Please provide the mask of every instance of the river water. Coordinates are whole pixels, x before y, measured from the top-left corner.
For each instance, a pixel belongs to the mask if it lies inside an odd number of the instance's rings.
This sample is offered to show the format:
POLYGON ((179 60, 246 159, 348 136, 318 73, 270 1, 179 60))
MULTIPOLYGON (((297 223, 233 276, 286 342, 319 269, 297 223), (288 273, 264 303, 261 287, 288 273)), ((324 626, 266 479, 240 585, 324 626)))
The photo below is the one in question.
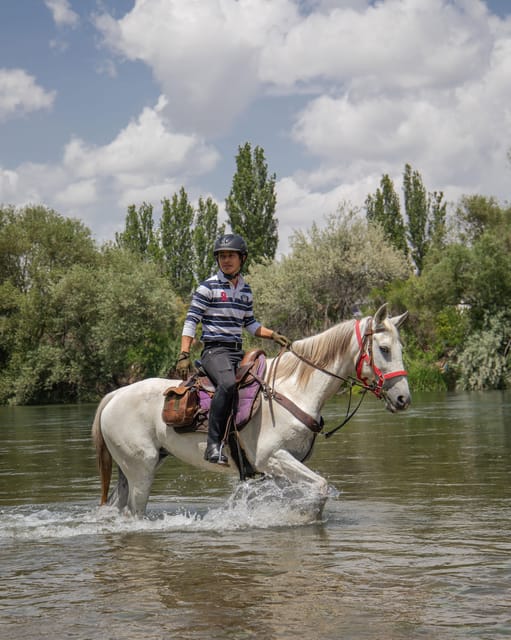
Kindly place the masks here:
MULTIPOLYGON (((355 419, 329 440, 320 437, 309 465, 328 479, 332 488, 321 521, 312 521, 307 512, 307 496, 290 494, 270 481, 241 484, 232 479, 202 472, 169 458, 159 471, 148 506, 148 518, 138 520, 120 515, 110 508, 98 508, 99 488, 89 430, 95 408, 91 405, 50 407, 0 407, 0 639, 74 638, 79 640, 188 639, 344 639, 348 640, 493 639, 511 636, 511 393, 489 392, 477 394, 417 394, 407 414, 391 415, 373 398, 366 399, 355 419)), ((328 404, 323 417, 333 427, 346 410, 343 396, 328 404)))

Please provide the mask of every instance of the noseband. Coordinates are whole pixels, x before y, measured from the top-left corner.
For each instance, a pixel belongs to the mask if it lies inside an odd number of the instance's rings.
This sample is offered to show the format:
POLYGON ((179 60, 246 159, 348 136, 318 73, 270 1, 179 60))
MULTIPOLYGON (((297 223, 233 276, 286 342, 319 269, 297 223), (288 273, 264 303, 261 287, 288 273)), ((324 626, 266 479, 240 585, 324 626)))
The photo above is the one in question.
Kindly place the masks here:
POLYGON ((360 351, 359 355, 356 362, 356 369, 357 379, 361 381, 365 387, 373 393, 377 398, 381 398, 385 381, 396 377, 408 375, 406 370, 398 370, 383 374, 379 368, 374 364, 373 345, 373 335, 378 332, 378 329, 373 330, 373 318, 370 317, 363 336, 362 336, 360 327, 361 321, 357 320, 355 326, 355 331, 360 351), (370 368, 375 375, 375 381, 371 382, 361 373, 365 362, 370 368))

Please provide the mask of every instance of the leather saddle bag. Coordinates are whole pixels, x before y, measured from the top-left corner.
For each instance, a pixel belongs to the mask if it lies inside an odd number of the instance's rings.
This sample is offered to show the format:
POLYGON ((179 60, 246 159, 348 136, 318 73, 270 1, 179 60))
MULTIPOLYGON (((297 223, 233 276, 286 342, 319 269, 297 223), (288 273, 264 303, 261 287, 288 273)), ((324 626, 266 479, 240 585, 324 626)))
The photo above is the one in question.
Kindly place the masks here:
POLYGON ((162 414, 163 421, 169 426, 177 428, 190 427, 193 423, 200 408, 199 394, 196 386, 184 386, 170 387, 164 392, 165 399, 162 414))

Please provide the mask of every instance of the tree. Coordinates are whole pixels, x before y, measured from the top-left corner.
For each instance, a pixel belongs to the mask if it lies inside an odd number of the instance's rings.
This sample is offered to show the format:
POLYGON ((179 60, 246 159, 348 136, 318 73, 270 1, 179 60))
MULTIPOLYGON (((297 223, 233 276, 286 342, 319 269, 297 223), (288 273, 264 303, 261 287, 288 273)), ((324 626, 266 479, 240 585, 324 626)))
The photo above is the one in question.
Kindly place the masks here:
POLYGON ((239 146, 236 158, 236 172, 234 176, 230 193, 226 200, 226 209, 228 216, 228 221, 233 232, 241 234, 245 239, 249 247, 249 256, 247 265, 267 259, 272 260, 275 256, 278 243, 278 222, 275 217, 276 201, 275 186, 276 178, 275 174, 268 177, 268 169, 263 149, 257 145, 252 153, 251 145, 247 142, 244 146, 239 146))
POLYGON ((352 316, 355 308, 367 301, 370 292, 376 287, 381 287, 395 279, 405 279, 410 273, 409 265, 405 257, 387 242, 379 225, 370 225, 358 219, 354 212, 341 209, 337 216, 331 216, 326 229, 321 229, 314 223, 307 233, 297 231, 292 239, 292 251, 279 262, 255 265, 250 274, 250 281, 256 302, 256 316, 296 338, 327 328, 345 318, 352 316))
POLYGON ((426 254, 432 246, 442 247, 446 232, 445 227, 446 205, 443 201, 443 192, 428 194, 424 186, 421 175, 418 171, 413 171, 410 165, 406 163, 403 178, 403 185, 404 203, 407 220, 407 238, 411 251, 411 255, 416 267, 418 275, 423 271, 426 254))
POLYGON ((443 192, 436 192, 436 191, 428 195, 428 227, 427 234, 430 247, 442 250, 445 246, 446 232, 446 213, 447 203, 443 201, 443 192))
POLYGON ((428 205, 427 194, 420 175, 418 171, 413 171, 410 165, 406 163, 403 178, 403 188, 405 212, 408 220, 407 231, 408 241, 411 247, 411 254, 419 275, 422 271, 423 263, 427 248, 427 235, 428 205))
POLYGON ((92 329, 100 363, 101 380, 107 389, 139 379, 164 373, 177 356, 179 343, 179 326, 183 311, 182 304, 166 277, 162 275, 155 263, 133 259, 132 253, 116 250, 105 252, 104 263, 98 274, 101 292, 97 302, 97 316, 92 329))
POLYGON ((471 243, 475 242, 485 231, 492 231, 499 235, 505 235, 509 236, 511 233, 511 208, 504 209, 500 207, 495 198, 490 198, 479 195, 473 195, 469 196, 463 196, 460 200, 456 209, 456 218, 462 240, 471 243))
POLYGON ((473 390, 504 389, 511 382, 511 360, 510 356, 511 334, 511 318, 502 310, 494 316, 488 313, 482 328, 471 335, 464 348, 459 355, 459 362, 460 376, 459 385, 462 389, 473 390))
POLYGON ((116 243, 119 248, 126 249, 135 253, 146 259, 157 259, 159 255, 159 244, 157 235, 154 230, 153 207, 151 204, 143 203, 137 210, 134 204, 129 206, 125 221, 125 231, 115 234, 116 243))
POLYGON ((165 198, 162 202, 163 210, 160 222, 160 234, 164 267, 166 273, 170 279, 171 287, 183 297, 188 297, 192 292, 194 285, 194 277, 193 268, 194 252, 192 232, 194 217, 194 210, 188 199, 186 190, 182 186, 178 194, 174 194, 171 200, 165 198))
POLYGON ((366 211, 366 217, 369 222, 380 224, 383 230, 385 238, 397 249, 403 252, 406 257, 408 254, 408 247, 406 241, 406 234, 405 227, 401 213, 400 206, 399 197, 396 192, 392 181, 388 174, 384 174, 381 179, 380 186, 376 191, 375 196, 369 195, 365 201, 366 211))
POLYGON ((38 286, 43 292, 48 288, 50 281, 57 279, 75 263, 91 264, 96 258, 96 249, 89 230, 79 221, 64 217, 52 210, 42 206, 28 206, 20 210, 10 207, 1 210, 0 223, 0 282, 9 281, 22 292, 38 286))
POLYGON ((204 198, 199 198, 198 207, 195 213, 195 222, 193 230, 194 270, 196 284, 200 283, 212 274, 216 265, 213 253, 216 238, 225 232, 225 225, 218 226, 218 206, 209 196, 204 202, 204 198))

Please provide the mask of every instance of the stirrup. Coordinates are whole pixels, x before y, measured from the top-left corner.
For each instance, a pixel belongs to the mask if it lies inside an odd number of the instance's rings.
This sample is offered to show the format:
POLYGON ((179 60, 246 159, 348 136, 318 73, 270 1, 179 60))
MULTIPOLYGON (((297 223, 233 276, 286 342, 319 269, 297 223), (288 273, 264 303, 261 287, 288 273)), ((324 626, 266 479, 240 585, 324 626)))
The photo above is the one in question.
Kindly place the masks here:
POLYGON ((222 452, 223 446, 223 442, 220 446, 213 444, 207 446, 204 455, 204 459, 209 462, 214 464, 227 465, 229 464, 228 457, 222 452))

